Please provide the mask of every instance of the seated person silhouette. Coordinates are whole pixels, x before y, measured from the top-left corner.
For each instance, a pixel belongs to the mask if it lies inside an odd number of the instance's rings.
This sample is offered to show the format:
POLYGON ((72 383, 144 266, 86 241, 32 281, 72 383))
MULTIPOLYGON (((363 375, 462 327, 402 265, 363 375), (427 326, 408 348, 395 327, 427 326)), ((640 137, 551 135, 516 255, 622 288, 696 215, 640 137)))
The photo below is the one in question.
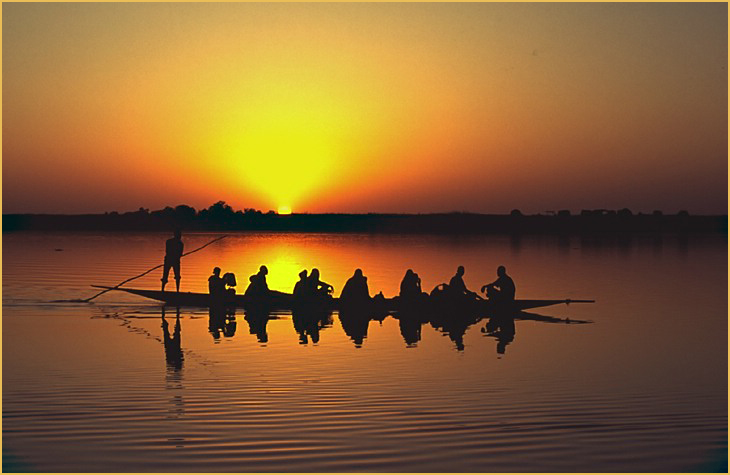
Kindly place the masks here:
POLYGON ((162 282, 162 286, 161 290, 164 292, 171 267, 174 272, 176 283, 176 289, 179 293, 181 276, 180 273, 180 260, 183 253, 184 245, 181 239, 181 230, 174 230, 174 237, 167 240, 166 243, 166 253, 164 258, 162 282))
POLYGON ((219 267, 214 267, 212 275, 208 279, 208 284, 209 294, 212 300, 220 300, 224 294, 225 288, 225 284, 223 278, 220 276, 221 270, 219 267))
POLYGON ((464 266, 459 266, 455 275, 451 279, 448 286, 447 291, 449 296, 454 297, 459 297, 466 296, 474 298, 478 297, 476 293, 468 290, 463 280, 463 276, 465 272, 464 266))
POLYGON ((515 294, 516 290, 515 285, 511 277, 506 272, 506 268, 503 266, 499 266, 497 270, 498 279, 491 283, 484 285, 481 289, 482 292, 486 292, 488 298, 499 303, 509 302, 513 302, 515 298, 515 294))
POLYGON ((308 282, 307 275, 307 270, 302 270, 299 274, 300 279, 296 283, 293 290, 293 296, 297 299, 301 299, 306 297, 307 291, 308 282))
POLYGON ((265 296, 269 294, 269 290, 268 285, 266 280, 266 276, 268 273, 268 268, 263 264, 260 268, 258 273, 251 276, 249 278, 250 283, 245 292, 245 296, 265 296))
POLYGON ((408 269, 403 278, 400 285, 400 298, 411 299, 420 297, 422 293, 421 284, 421 279, 412 269, 408 269))
POLYGON ((356 269, 352 277, 348 279, 344 286, 340 296, 340 300, 351 302, 364 302, 370 300, 369 290, 367 281, 367 277, 364 276, 361 269, 356 269))
POLYGON ((308 284, 307 293, 310 296, 317 296, 322 297, 327 296, 332 293, 334 289, 332 285, 322 281, 319 278, 319 271, 317 268, 313 268, 307 280, 308 284))

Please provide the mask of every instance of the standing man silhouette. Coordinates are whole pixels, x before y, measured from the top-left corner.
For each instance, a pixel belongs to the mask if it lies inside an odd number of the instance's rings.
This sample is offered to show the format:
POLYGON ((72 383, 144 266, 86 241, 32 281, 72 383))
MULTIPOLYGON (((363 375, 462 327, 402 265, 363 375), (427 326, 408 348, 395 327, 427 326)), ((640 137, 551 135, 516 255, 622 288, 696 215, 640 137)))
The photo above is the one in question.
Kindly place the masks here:
POLYGON ((163 275, 161 280, 162 284, 162 290, 164 293, 165 286, 168 281, 169 273, 171 266, 174 272, 176 283, 176 289, 178 293, 180 289, 180 260, 182 256, 184 246, 181 240, 181 230, 175 230, 174 237, 167 240, 166 243, 166 252, 164 260, 163 275))

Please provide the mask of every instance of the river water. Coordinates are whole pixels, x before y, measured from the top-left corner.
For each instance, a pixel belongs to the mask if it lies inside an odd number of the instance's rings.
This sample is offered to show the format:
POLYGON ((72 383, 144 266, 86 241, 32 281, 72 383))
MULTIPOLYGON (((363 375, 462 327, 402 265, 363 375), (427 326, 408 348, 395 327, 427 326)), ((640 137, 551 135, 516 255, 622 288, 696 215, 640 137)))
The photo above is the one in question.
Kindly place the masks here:
MULTIPOLYGON (((517 298, 595 299, 597 303, 539 308, 533 313, 588 323, 551 323, 537 319, 516 320, 514 340, 506 343, 483 331, 485 320, 450 333, 427 322, 410 327, 391 316, 354 325, 334 314, 307 336, 297 331, 290 314, 274 315, 262 325, 240 313, 224 327, 212 327, 206 310, 166 308, 136 296, 111 291, 88 303, 56 302, 89 297, 97 293, 89 284, 114 285, 161 262, 166 234, 10 233, 3 234, 3 471, 76 472, 92 471, 379 472, 666 472, 727 471, 728 306, 727 236, 549 237, 479 236, 473 237, 299 234, 234 234, 182 260, 182 290, 205 292, 212 267, 235 272, 241 285, 263 264, 267 264, 269 288, 291 292, 300 270, 319 267, 323 279, 339 290, 356 267, 364 270, 372 293, 396 294, 406 268, 420 273, 425 291, 450 278, 458 265, 466 266, 465 282, 473 291, 494 279, 497 265, 504 265, 517 284, 517 298), (179 337, 179 348, 166 340, 163 325, 179 337)), ((202 233, 182 236, 189 251, 221 235, 202 233)), ((128 287, 158 289, 160 270, 129 283, 128 287)))

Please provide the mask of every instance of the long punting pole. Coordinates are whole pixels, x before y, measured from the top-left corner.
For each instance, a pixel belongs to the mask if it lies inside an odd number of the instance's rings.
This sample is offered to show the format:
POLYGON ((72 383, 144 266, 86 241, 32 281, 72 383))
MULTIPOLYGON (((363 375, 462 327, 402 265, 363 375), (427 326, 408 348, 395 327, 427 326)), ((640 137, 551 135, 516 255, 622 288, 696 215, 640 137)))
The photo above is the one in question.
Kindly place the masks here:
MULTIPOLYGON (((126 283, 139 278, 159 268, 163 267, 164 264, 160 264, 136 276, 130 278, 120 283, 115 286, 102 291, 91 297, 86 299, 83 299, 82 302, 89 302, 94 299, 107 292, 117 289, 126 283)), ((224 235, 213 240, 198 248, 188 252, 181 255, 181 258, 196 252, 214 243, 229 236, 224 235)))

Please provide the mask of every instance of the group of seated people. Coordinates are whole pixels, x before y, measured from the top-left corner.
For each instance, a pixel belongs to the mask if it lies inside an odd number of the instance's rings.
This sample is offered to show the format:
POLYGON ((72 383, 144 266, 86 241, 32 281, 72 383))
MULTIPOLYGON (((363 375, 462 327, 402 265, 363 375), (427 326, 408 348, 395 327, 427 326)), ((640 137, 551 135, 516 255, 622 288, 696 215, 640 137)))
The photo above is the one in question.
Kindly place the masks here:
MULTIPOLYGON (((514 300, 515 296, 515 286, 513 280, 507 275, 505 266, 499 266, 497 270, 498 279, 493 282, 485 285, 481 287, 481 292, 485 294, 489 300, 497 302, 509 302, 514 300)), ((450 298, 482 299, 478 294, 468 289, 463 279, 465 272, 464 266, 459 266, 455 274, 450 280, 448 284, 440 284, 434 288, 430 295, 438 294, 450 298)), ((416 273, 409 269, 406 273, 401 283, 400 290, 400 297, 412 300, 426 294, 421 290, 421 279, 416 273)))
POLYGON ((234 274, 229 272, 221 276, 221 270, 218 266, 213 269, 213 273, 208 280, 208 284, 209 294, 215 299, 223 300, 227 296, 231 296, 235 294, 235 287, 237 284, 236 279, 234 274))
POLYGON ((300 278, 295 285, 293 292, 294 297, 297 299, 305 299, 328 296, 333 292, 334 288, 333 286, 320 280, 320 274, 318 268, 313 268, 307 276, 307 270, 304 270, 299 273, 300 278))
MULTIPOLYGON (((306 269, 299 273, 299 280, 295 285, 293 293, 294 297, 300 299, 305 299, 328 296, 333 293, 334 286, 320 280, 320 274, 318 269, 314 268, 308 273, 306 269)), ((499 266, 497 270, 497 280, 481 287, 481 292, 485 294, 488 299, 500 302, 506 302, 513 301, 515 297, 515 285, 504 266, 499 266)), ((340 299, 352 301, 362 301, 370 299, 367 279, 361 269, 356 269, 352 277, 347 280, 341 292, 340 299)), ((236 280, 234 273, 227 273, 220 277, 220 267, 214 267, 213 274, 209 278, 209 292, 212 297, 222 297, 235 293, 236 280)), ((454 276, 450 279, 449 284, 441 284, 433 290, 443 292, 448 296, 455 297, 481 298, 478 294, 468 289, 465 284, 463 278, 465 271, 464 266, 459 266, 454 276)), ((400 297, 406 299, 413 299, 425 295, 421 288, 421 279, 412 269, 408 269, 400 284, 400 297)), ((245 292, 246 296, 264 296, 270 293, 266 279, 269 270, 263 264, 257 273, 249 277, 249 284, 245 292)))
MULTIPOLYGON (((506 302, 514 300, 516 288, 512 279, 507 275, 505 266, 498 266, 497 273, 498 278, 493 282, 482 286, 480 290, 491 300, 506 302)), ((448 286, 442 283, 444 289, 450 296, 459 296, 464 295, 475 298, 480 298, 478 294, 468 289, 463 281, 463 277, 465 270, 463 266, 459 266, 456 273, 451 279, 448 286)))

